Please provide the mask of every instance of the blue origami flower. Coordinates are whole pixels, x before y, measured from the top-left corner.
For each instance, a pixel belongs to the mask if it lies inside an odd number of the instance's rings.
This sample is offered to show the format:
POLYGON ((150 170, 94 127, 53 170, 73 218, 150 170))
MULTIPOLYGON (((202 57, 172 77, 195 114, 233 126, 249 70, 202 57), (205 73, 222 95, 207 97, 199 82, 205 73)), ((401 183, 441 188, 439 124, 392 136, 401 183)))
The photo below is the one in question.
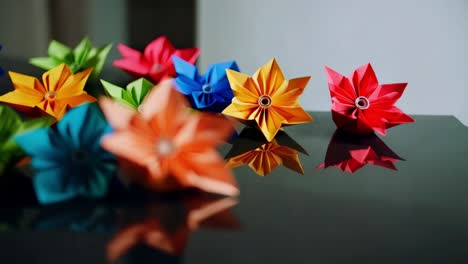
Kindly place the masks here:
POLYGON ((116 164, 114 156, 102 149, 100 145, 100 140, 102 136, 112 131, 96 104, 85 104, 69 111, 60 122, 51 128, 45 129, 39 129, 16 136, 17 143, 31 158, 31 164, 35 172, 33 179, 33 185, 39 202, 45 204, 59 202, 78 197, 99 198, 107 194, 108 188, 116 169, 116 164))
MULTIPOLYGON (((4 72, 2 68, 0 66, 0 76, 4 74, 4 72)), ((2 45, 0 45, 0 52, 2 48, 2 45)))
POLYGON ((193 108, 199 110, 219 113, 230 104, 233 97, 233 93, 226 75, 226 69, 240 71, 235 61, 223 62, 210 65, 205 74, 202 77, 195 66, 179 58, 174 56, 173 60, 176 72, 175 82, 178 90, 188 98, 193 108))

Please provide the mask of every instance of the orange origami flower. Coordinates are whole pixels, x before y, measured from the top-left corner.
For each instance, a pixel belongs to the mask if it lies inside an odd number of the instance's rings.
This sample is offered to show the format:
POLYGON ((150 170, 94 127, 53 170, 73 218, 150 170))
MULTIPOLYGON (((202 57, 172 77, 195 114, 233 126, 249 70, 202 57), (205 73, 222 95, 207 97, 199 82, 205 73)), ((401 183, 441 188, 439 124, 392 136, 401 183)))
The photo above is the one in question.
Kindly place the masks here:
POLYGON ((305 123, 313 120, 302 108, 298 102, 299 98, 311 77, 304 77, 287 80, 284 77, 275 59, 272 59, 258 70, 252 77, 232 70, 226 70, 229 81, 234 94, 233 102, 222 113, 243 120, 254 120, 261 130, 268 141, 272 141, 276 134, 283 125, 291 125, 305 123))
POLYGON ((138 183, 147 188, 159 191, 168 191, 194 187, 205 191, 227 195, 238 195, 238 190, 234 178, 230 171, 224 167, 225 162, 215 148, 231 135, 233 128, 230 122, 225 118, 207 113, 190 112, 187 107, 188 103, 184 97, 173 88, 171 80, 166 80, 152 90, 146 98, 141 114, 106 98, 101 99, 101 106, 106 117, 115 131, 103 138, 101 143, 104 148, 119 157, 123 163, 139 173, 133 173, 130 180, 138 183))
POLYGON ((68 109, 82 104, 86 102, 93 102, 97 100, 88 94, 83 90, 87 80, 93 69, 91 68, 78 73, 74 75, 66 64, 62 64, 44 73, 42 77, 43 81, 42 83, 35 77, 12 72, 8 72, 10 76, 15 90, 0 97, 0 101, 5 103, 20 111, 32 114, 38 109, 54 117, 58 120, 62 118, 65 113, 68 109))

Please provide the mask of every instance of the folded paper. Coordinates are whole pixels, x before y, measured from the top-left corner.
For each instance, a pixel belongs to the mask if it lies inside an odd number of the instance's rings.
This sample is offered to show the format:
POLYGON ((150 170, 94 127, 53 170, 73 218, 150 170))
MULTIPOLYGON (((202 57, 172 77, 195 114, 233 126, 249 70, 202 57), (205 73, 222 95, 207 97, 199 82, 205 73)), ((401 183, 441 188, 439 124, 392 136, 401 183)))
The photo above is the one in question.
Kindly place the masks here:
POLYGON ((17 110, 24 112, 31 115, 40 114, 47 114, 59 120, 71 108, 82 104, 86 102, 93 102, 97 99, 87 94, 83 89, 92 70, 91 68, 73 75, 68 65, 62 64, 42 74, 42 84, 37 78, 30 76, 12 72, 8 72, 14 87, 14 91, 8 93, 0 96, 0 102, 6 103, 17 110))
POLYGON ((246 127, 235 140, 232 147, 226 156, 228 168, 233 168, 245 165, 247 165, 257 174, 261 176, 265 176, 269 174, 275 169, 281 165, 286 167, 301 174, 304 174, 303 168, 299 158, 299 152, 307 154, 304 148, 292 139, 290 136, 281 130, 271 142, 267 142, 260 131, 256 128, 252 128, 246 127))
POLYGON ((108 96, 115 100, 125 104, 134 109, 137 110, 139 109, 143 102, 145 97, 154 85, 149 81, 144 78, 139 79, 134 81, 128 84, 126 88, 122 88, 106 81, 100 80, 108 96))
POLYGON ((34 171, 33 184, 39 202, 46 204, 64 201, 78 197, 97 198, 104 197, 108 190, 109 183, 116 171, 116 162, 112 155, 100 147, 100 138, 111 130, 96 104, 86 104, 70 110, 53 128, 42 128, 18 135, 15 140, 20 146, 31 158, 31 165, 34 171))
POLYGON ((288 80, 285 79, 276 61, 272 59, 258 70, 252 77, 232 70, 227 70, 228 79, 234 94, 233 102, 222 112, 225 114, 241 120, 253 120, 263 133, 270 143, 283 125, 291 125, 311 122, 312 118, 304 111, 298 102, 298 100, 311 77, 304 77, 288 80))
POLYGON ((405 123, 414 122, 412 118, 404 113, 394 105, 402 95, 408 83, 379 84, 376 76, 370 64, 358 67, 348 78, 325 66, 327 74, 330 93, 332 101, 332 116, 335 123, 338 128, 354 133, 361 134, 370 134, 376 132, 385 135, 388 128, 405 123))
POLYGON ((192 64, 195 62, 200 52, 199 48, 175 49, 171 42, 164 36, 162 36, 157 38, 147 45, 143 53, 120 43, 117 47, 123 58, 114 61, 113 65, 127 72, 135 78, 145 77, 154 83, 157 83, 166 77, 175 77, 175 71, 172 59, 173 55, 178 57, 192 64))
POLYGON ((216 146, 222 144, 232 133, 233 127, 227 119, 213 114, 189 111, 185 97, 176 91, 171 80, 166 80, 156 87, 152 89, 145 99, 145 105, 140 113, 104 97, 100 102, 102 110, 115 131, 104 137, 101 144, 106 149, 119 157, 125 168, 131 168, 129 175, 130 181, 137 183, 146 188, 158 191, 169 191, 190 188, 197 188, 205 191, 227 195, 238 195, 238 189, 234 177, 226 167, 223 159, 216 150, 216 146))
POLYGON ((50 70, 62 64, 68 65, 73 73, 85 70, 90 68, 94 69, 90 78, 95 79, 99 76, 101 72, 108 54, 112 47, 112 44, 108 44, 100 47, 93 47, 89 39, 85 36, 77 46, 73 49, 55 40, 51 41, 48 48, 48 57, 31 58, 30 63, 45 70, 50 70))
POLYGON ((384 167, 389 169, 396 170, 394 163, 403 159, 399 156, 378 137, 374 134, 362 135, 351 134, 341 130, 337 130, 332 137, 329 144, 324 162, 316 168, 322 168, 337 167, 346 172, 353 173, 360 169, 368 164, 384 167))
MULTIPOLYGON (((157 201, 145 206, 147 213, 143 219, 138 219, 125 224, 113 237, 109 242, 107 246, 107 258, 112 263, 129 254, 133 248, 143 244, 154 250, 159 250, 167 254, 174 256, 179 256, 183 254, 191 234, 198 229, 203 228, 230 229, 237 229, 241 226, 230 210, 238 201, 228 197, 221 198, 196 195, 192 195, 183 199, 178 198, 171 200, 161 201, 157 201)), ((131 214, 128 218, 135 219, 135 215, 131 214)))
POLYGON ((38 128, 49 126, 53 122, 53 118, 47 117, 32 119, 24 121, 21 118, 14 110, 4 105, 0 105, 0 154, 0 175, 7 169, 12 166, 13 166, 26 156, 22 149, 15 143, 14 136, 21 133, 38 128))
POLYGON ((240 71, 235 61, 231 61, 213 64, 210 65, 204 75, 200 75, 196 67, 190 63, 174 56, 173 59, 176 72, 176 76, 175 81, 177 85, 177 89, 186 96, 193 108, 198 110, 219 113, 225 109, 230 104, 233 97, 233 93, 226 75, 226 69, 240 71))

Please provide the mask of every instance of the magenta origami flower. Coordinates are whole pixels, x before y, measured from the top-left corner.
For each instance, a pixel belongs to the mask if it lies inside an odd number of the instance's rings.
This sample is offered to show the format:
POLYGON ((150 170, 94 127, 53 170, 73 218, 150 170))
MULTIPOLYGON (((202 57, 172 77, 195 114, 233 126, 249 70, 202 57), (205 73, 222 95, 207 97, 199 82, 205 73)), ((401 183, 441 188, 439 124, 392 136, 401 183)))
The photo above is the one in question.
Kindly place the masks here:
POLYGON ((194 64, 200 52, 199 48, 176 49, 165 35, 157 38, 147 45, 143 53, 120 43, 117 47, 123 58, 114 61, 113 65, 127 72, 131 75, 136 78, 144 77, 156 84, 166 77, 175 77, 175 71, 172 56, 174 55, 192 64, 194 64))
POLYGON ((403 93, 407 83, 379 84, 376 76, 370 64, 367 64, 358 68, 348 78, 325 66, 327 74, 332 104, 332 116, 337 127, 349 132, 359 134, 370 134, 376 132, 385 135, 388 128, 405 123, 414 122, 412 118, 404 113, 394 105, 403 93))

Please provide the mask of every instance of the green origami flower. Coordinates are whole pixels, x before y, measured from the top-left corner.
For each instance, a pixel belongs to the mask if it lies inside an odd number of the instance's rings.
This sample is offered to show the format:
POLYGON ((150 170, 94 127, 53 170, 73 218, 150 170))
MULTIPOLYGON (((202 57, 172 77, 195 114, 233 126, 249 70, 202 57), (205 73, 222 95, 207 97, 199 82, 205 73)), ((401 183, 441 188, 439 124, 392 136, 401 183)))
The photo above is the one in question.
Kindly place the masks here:
POLYGON ((73 73, 93 67, 94 70, 90 77, 93 79, 97 78, 102 70, 107 56, 113 44, 108 44, 99 48, 92 47, 90 40, 86 37, 73 49, 55 40, 51 41, 48 48, 48 53, 49 57, 30 58, 30 63, 42 69, 49 70, 63 63, 67 64, 71 69, 73 73))
POLYGON ((115 100, 126 104, 134 109, 138 109, 145 97, 152 88, 154 86, 151 82, 144 78, 140 78, 128 84, 125 89, 108 82, 101 80, 102 85, 103 85, 106 92, 109 96, 115 100))
POLYGON ((15 143, 14 136, 21 133, 34 129, 51 125, 54 119, 51 117, 47 117, 39 118, 23 121, 19 115, 14 110, 9 107, 4 105, 0 105, 0 153, 0 174, 2 174, 6 168, 15 164, 26 156, 19 146, 15 143))

